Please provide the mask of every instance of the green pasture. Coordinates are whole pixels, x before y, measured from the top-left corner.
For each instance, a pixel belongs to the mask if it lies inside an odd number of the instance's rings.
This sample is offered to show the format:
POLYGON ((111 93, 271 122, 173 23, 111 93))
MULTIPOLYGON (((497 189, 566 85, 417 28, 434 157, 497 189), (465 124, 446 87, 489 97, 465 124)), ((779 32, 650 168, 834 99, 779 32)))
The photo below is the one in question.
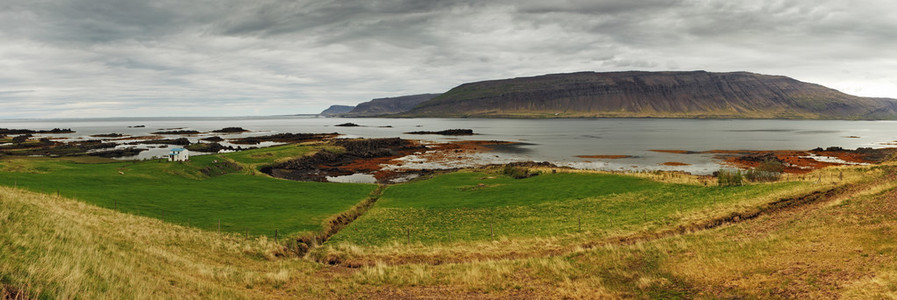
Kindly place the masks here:
POLYGON ((793 182, 789 183, 763 184, 735 187, 707 187, 691 185, 662 183, 624 175, 559 173, 542 175, 525 179, 514 179, 503 175, 478 172, 459 172, 439 176, 433 179, 392 186, 387 189, 375 207, 331 239, 333 243, 346 242, 361 244, 384 244, 396 241, 405 243, 409 229, 412 242, 430 243, 485 240, 502 238, 559 236, 582 233, 615 234, 668 226, 692 219, 698 215, 704 217, 742 205, 754 205, 771 193, 803 187, 807 184, 793 182))
MULTIPOLYGON (((223 155, 193 156, 190 162, 145 161, 121 162, 92 158, 53 159, 41 158, 24 158, 0 160, 0 184, 73 198, 99 206, 209 230, 217 230, 219 219, 221 231, 245 233, 256 235, 273 235, 276 228, 282 234, 320 230, 322 221, 332 215, 348 209, 367 197, 377 186, 361 184, 345 184, 289 181, 236 171, 232 164, 224 163, 223 155)), ((253 161, 252 153, 263 152, 253 150, 227 155, 238 161, 265 163, 260 159, 253 161)), ((270 149, 296 154, 310 149, 293 146, 270 149)))
POLYGON ((321 150, 326 149, 332 151, 339 151, 341 148, 324 144, 290 144, 263 148, 259 148, 224 154, 224 156, 237 162, 251 169, 257 169, 261 166, 272 164, 314 153, 321 150))

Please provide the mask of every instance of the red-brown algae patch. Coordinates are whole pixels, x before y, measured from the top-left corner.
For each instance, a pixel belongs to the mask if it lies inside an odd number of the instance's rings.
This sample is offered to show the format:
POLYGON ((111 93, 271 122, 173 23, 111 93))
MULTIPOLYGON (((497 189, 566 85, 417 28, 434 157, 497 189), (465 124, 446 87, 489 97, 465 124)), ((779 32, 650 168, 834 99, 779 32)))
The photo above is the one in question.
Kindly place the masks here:
MULTIPOLYGON (((810 151, 788 150, 712 150, 699 152, 682 150, 649 150, 655 152, 681 154, 715 154, 714 158, 722 160, 723 164, 745 169, 758 167, 768 161, 777 161, 783 164, 785 173, 807 173, 824 167, 858 164, 871 164, 878 163, 897 151, 897 149, 878 149, 862 148, 854 150, 848 150, 835 147, 826 149, 818 148, 810 151)), ((677 162, 667 162, 660 165, 678 165, 677 162)))
POLYGON ((679 162, 663 162, 665 163, 660 163, 660 165, 669 166, 686 166, 691 165, 691 164, 679 162))

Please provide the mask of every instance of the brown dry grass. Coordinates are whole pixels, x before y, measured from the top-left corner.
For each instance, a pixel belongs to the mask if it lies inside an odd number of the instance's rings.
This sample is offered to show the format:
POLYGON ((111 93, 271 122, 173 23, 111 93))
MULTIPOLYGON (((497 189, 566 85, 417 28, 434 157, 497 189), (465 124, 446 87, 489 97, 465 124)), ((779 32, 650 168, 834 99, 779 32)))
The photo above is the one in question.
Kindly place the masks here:
POLYGON ((318 266, 301 260, 277 258, 282 247, 263 237, 249 241, 237 235, 216 234, 96 207, 78 201, 3 187, 0 187, 0 224, 0 283, 26 293, 31 297, 70 298, 142 298, 267 297, 268 293, 298 277, 306 278, 318 266))
MULTIPOLYGON (((247 240, 239 236, 206 232, 99 208, 76 201, 0 187, 0 285, 4 293, 22 292, 32 297, 67 298, 501 298, 560 298, 583 299, 608 298, 843 298, 880 299, 897 297, 897 177, 897 167, 889 165, 878 167, 832 169, 824 172, 819 186, 841 191, 808 205, 795 206, 713 228, 628 243, 609 243, 586 247, 573 246, 564 252, 535 257, 500 258, 476 257, 476 253, 556 246, 570 247, 563 237, 538 241, 516 240, 450 245, 436 250, 469 253, 464 260, 439 264, 413 263, 397 265, 381 262, 358 268, 332 267, 297 258, 278 256, 282 248, 266 239, 247 240)), ((681 178, 661 177, 657 180, 685 180, 681 178)), ((354 249, 364 255, 372 249, 354 249)), ((816 182, 817 176, 802 179, 816 182)))
POLYGON ((395 266, 379 265, 364 269, 354 276, 362 282, 393 287, 409 291, 422 291, 435 287, 448 290, 477 291, 500 295, 524 292, 534 297, 547 295, 582 299, 599 298, 799 298, 803 299, 854 298, 872 299, 893 298, 897 293, 897 242, 893 237, 897 230, 897 180, 894 169, 880 170, 886 175, 856 186, 850 185, 843 187, 843 191, 810 204, 790 207, 746 221, 735 222, 712 229, 629 244, 608 244, 590 249, 580 249, 564 255, 518 259, 484 260, 434 266, 415 264, 395 266))

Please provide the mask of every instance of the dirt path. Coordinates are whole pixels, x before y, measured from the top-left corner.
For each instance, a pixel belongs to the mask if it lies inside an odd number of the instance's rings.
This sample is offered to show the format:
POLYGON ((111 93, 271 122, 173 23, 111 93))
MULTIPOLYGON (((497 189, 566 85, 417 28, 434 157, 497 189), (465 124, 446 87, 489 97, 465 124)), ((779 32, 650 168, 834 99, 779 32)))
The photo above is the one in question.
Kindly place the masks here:
POLYGON ((294 251, 296 255, 303 256, 313 249, 324 243, 334 235, 360 217, 378 201, 387 185, 379 185, 367 198, 346 211, 331 217, 324 222, 323 231, 311 235, 301 236, 287 244, 287 249, 294 251))

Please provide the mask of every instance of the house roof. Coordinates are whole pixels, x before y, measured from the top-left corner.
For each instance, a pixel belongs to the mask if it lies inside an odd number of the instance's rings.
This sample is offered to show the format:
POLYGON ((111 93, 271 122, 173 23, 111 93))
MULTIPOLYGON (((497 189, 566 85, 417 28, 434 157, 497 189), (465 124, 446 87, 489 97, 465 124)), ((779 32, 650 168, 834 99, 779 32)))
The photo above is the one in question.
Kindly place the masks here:
POLYGON ((173 152, 182 152, 187 150, 183 148, 182 148, 175 148, 170 150, 173 152))

